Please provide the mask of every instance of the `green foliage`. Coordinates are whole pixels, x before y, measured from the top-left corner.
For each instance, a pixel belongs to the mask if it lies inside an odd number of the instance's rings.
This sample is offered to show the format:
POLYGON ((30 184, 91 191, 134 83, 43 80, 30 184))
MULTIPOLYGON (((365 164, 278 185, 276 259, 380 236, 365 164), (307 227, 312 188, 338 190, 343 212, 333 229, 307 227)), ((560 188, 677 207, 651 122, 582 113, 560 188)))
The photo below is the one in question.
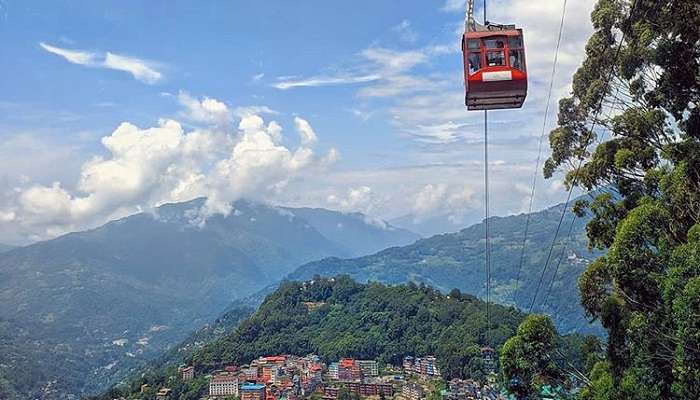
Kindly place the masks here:
MULTIPOLYGON (((240 200, 234 206, 238 213, 210 218, 202 229, 194 229, 188 215, 203 205, 204 198, 184 203, 163 205, 153 212, 137 214, 86 232, 72 233, 58 238, 5 252, 8 248, 0 245, 0 356, 0 398, 14 400, 29 398, 60 399, 66 396, 97 392, 122 379, 185 339, 189 333, 212 321, 234 300, 250 295, 280 279, 298 265, 330 255, 345 256, 364 254, 389 246, 414 242, 416 236, 400 229, 385 229, 366 223, 362 215, 310 209, 280 209, 240 200), (347 229, 336 229, 340 222, 347 229)), ((194 342, 216 337, 216 328, 200 330, 180 353, 169 352, 166 357, 178 358, 190 351, 194 342)))
MULTIPOLYGON (((383 363, 399 364, 404 356, 436 354, 446 376, 465 377, 465 368, 473 358, 479 355, 478 348, 483 345, 486 326, 484 303, 471 296, 448 297, 429 287, 410 284, 406 286, 386 286, 376 283, 362 285, 346 277, 332 279, 315 279, 312 284, 289 282, 282 284, 276 292, 269 296, 253 317, 242 323, 236 331, 193 355, 192 361, 203 368, 215 368, 231 363, 242 364, 264 354, 290 353, 295 354, 317 353, 327 360, 349 357, 376 359, 383 363), (322 307, 310 310, 303 304, 308 301, 325 303, 322 307)), ((513 334, 515 326, 523 316, 512 308, 493 306, 491 337, 500 343, 513 334)))
POLYGON ((581 393, 583 399, 681 399, 700 398, 700 341, 699 260, 700 178, 700 3, 695 0, 599 0, 591 17, 596 30, 586 46, 586 58, 573 78, 573 95, 560 101, 558 126, 550 135, 552 154, 545 164, 546 177, 567 166, 566 183, 588 189, 605 188, 585 204, 576 205, 579 214, 586 205, 594 215, 586 228, 591 246, 609 250, 607 255, 592 263, 578 281, 582 303, 590 317, 600 320, 608 332, 607 359, 596 363, 590 372, 590 384, 581 393), (611 138, 592 149, 591 144, 603 133, 611 138), (607 113, 607 107, 615 107, 615 113, 607 113))
POLYGON ((563 376, 553 361, 557 338, 556 330, 548 317, 541 315, 529 315, 520 325, 517 330, 517 334, 509 339, 503 346, 501 350, 501 375, 504 385, 519 398, 532 398, 537 396, 542 386, 546 385, 555 386, 563 382, 563 376))
MULTIPOLYGON (((377 281, 390 284, 412 282, 424 282, 447 293, 456 286, 455 297, 460 291, 485 298, 485 281, 483 233, 483 224, 478 224, 454 233, 439 235, 402 247, 390 248, 372 255, 351 259, 330 258, 303 265, 290 275, 290 279, 301 280, 311 279, 314 275, 333 276, 337 274, 347 274, 359 281, 377 281)), ((511 304, 527 309, 531 301, 563 208, 561 205, 531 214, 527 251, 520 273, 518 275, 526 214, 491 218, 490 225, 492 237, 492 286, 491 298, 502 304, 511 304)), ((590 323, 578 301, 576 286, 576 279, 585 269, 588 263, 597 257, 601 252, 589 249, 584 230, 586 218, 576 222, 567 250, 563 255, 563 238, 556 243, 554 252, 556 263, 561 256, 562 260, 557 276, 553 277, 553 267, 545 276, 546 287, 552 288, 546 307, 542 311, 556 316, 555 323, 560 331, 566 333, 574 332, 602 334, 601 326, 590 323)), ((566 213, 565 223, 570 223, 574 213, 566 213)), ((544 296, 540 295, 536 306, 540 307, 544 296)))

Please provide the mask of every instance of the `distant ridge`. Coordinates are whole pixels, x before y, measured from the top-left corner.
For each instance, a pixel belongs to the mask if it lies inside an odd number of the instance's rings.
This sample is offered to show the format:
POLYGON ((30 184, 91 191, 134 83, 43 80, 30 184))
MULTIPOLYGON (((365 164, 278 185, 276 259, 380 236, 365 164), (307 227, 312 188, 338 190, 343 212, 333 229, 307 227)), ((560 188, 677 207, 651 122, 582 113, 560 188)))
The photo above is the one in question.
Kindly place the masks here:
POLYGON ((235 203, 233 212, 227 216, 216 215, 209 218, 203 228, 193 224, 193 218, 205 200, 197 199, 188 202, 164 205, 150 212, 133 215, 88 231, 74 233, 0 254, 0 380, 0 398, 13 400, 26 398, 61 399, 70 394, 78 396, 101 390, 143 362, 162 354, 164 350, 186 338, 188 334, 216 317, 233 301, 252 294, 281 279, 299 265, 328 256, 350 257, 375 252, 384 247, 409 244, 419 236, 384 223, 377 223, 360 214, 346 214, 324 210, 283 208, 243 200, 235 203))
MULTIPOLYGON (((454 233, 436 235, 406 246, 386 249, 371 255, 355 258, 330 258, 303 265, 287 277, 292 280, 307 280, 316 275, 331 276, 346 274, 360 281, 375 281, 392 284, 410 281, 423 282, 447 292, 456 287, 464 292, 481 297, 485 297, 483 222, 454 233)), ((558 205, 532 214, 527 250, 516 303, 513 303, 513 292, 515 288, 526 214, 491 218, 490 224, 492 239, 492 298, 497 302, 528 309, 564 205, 558 205)), ((602 333, 600 325, 590 325, 579 302, 577 280, 588 264, 601 253, 589 251, 585 230, 587 219, 581 219, 576 222, 544 312, 552 314, 560 332, 602 333)), ((562 254, 564 238, 560 237, 555 247, 535 312, 542 312, 540 305, 548 288, 558 261, 562 254)), ((567 228, 574 215, 568 210, 564 223, 567 228)))

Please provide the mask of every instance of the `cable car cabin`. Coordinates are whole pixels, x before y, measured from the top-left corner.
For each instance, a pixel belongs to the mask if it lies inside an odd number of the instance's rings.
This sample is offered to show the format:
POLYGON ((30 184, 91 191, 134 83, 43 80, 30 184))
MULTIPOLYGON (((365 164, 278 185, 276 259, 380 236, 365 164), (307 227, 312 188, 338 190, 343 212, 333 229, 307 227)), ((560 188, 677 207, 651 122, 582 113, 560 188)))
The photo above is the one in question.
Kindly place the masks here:
POLYGON ((527 77, 522 29, 516 29, 514 25, 507 26, 491 25, 483 26, 477 25, 477 31, 465 31, 462 42, 466 93, 465 102, 468 110, 483 110, 521 108, 527 93, 527 77))

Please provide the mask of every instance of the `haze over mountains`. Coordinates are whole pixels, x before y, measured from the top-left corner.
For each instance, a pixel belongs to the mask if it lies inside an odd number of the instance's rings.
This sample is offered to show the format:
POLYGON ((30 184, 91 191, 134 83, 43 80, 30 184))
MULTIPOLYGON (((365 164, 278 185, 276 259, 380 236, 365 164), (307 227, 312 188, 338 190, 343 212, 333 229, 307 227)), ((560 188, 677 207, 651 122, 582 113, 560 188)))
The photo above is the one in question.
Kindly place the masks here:
POLYGON ((13 246, 7 245, 0 243, 0 253, 3 253, 8 251, 15 247, 13 246))
MULTIPOLYGON (((454 233, 437 235, 403 247, 390 248, 371 255, 350 259, 330 258, 305 264, 289 275, 290 280, 308 280, 316 275, 327 276, 346 274, 359 281, 376 281, 393 284, 409 281, 422 282, 446 292, 456 287, 466 293, 485 298, 485 247, 483 222, 454 233)), ((514 304, 523 309, 528 310, 544 265, 564 205, 559 205, 532 214, 525 257, 520 274, 518 274, 526 214, 492 218, 490 225, 492 259, 491 270, 492 300, 504 304, 514 304), (514 292, 519 275, 520 281, 516 296, 514 292)), ((585 230, 586 220, 577 219, 568 243, 565 237, 573 217, 572 212, 568 211, 544 278, 534 312, 550 312, 560 332, 601 333, 598 325, 590 325, 585 316, 578 297, 577 278, 599 254, 588 249, 585 230), (542 308, 545 295, 552 284, 546 307, 542 308), (551 284, 555 271, 556 277, 551 284)))
POLYGON ((419 236, 379 221, 373 221, 360 214, 344 214, 325 210, 280 208, 244 201, 237 202, 231 215, 208 218, 203 228, 193 225, 191 216, 204 201, 200 199, 184 203, 163 205, 153 212, 134 215, 89 231, 69 234, 56 239, 31 245, 0 255, 0 372, 0 398, 66 398, 70 395, 98 390, 129 371, 131 367, 158 354, 213 318, 235 299, 249 295, 278 280, 301 264, 328 256, 351 257, 413 242, 419 236))

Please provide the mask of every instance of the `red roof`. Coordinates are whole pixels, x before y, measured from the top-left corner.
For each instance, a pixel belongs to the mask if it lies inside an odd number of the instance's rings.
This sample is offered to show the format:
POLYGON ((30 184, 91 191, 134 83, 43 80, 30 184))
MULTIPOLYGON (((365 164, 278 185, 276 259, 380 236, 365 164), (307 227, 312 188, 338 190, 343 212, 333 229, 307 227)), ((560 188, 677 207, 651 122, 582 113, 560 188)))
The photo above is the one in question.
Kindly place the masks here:
POLYGON ((282 355, 277 355, 279 356, 267 356, 262 358, 263 360, 273 362, 285 362, 287 357, 282 355))
POLYGON ((354 360, 352 359, 347 359, 345 358, 340 360, 340 365, 344 367, 352 367, 354 364, 354 360))

